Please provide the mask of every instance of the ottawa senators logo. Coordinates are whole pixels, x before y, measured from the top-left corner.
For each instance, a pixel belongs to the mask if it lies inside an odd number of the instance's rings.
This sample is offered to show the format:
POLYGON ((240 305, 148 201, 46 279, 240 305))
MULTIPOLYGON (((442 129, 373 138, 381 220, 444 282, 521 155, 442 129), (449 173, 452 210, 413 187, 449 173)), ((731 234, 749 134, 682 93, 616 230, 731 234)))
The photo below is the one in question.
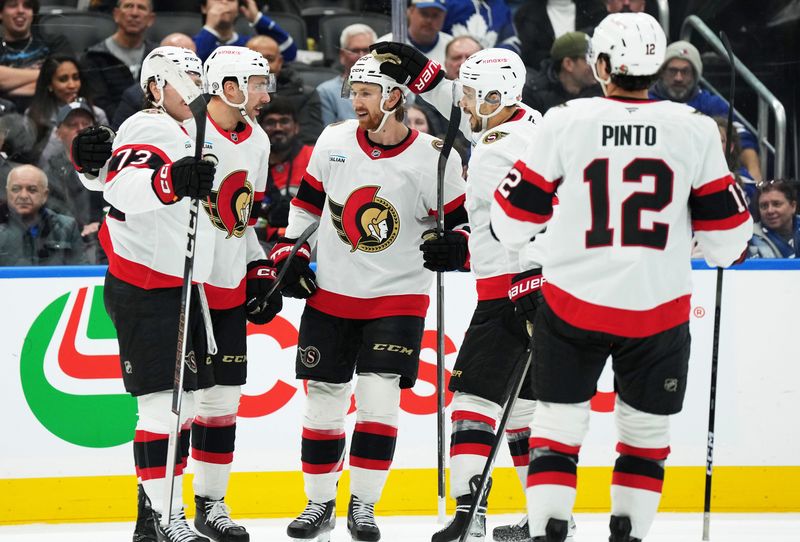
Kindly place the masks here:
POLYGON ((227 238, 234 236, 240 239, 244 234, 252 211, 253 199, 253 186, 247 179, 247 171, 240 170, 233 172, 226 177, 219 186, 218 190, 212 192, 202 203, 213 225, 221 230, 227 232, 227 238))
POLYGON ((398 213, 392 204, 386 200, 377 196, 380 186, 364 186, 351 193, 343 204, 336 203, 329 196, 328 200, 333 224, 341 240, 351 247, 351 252, 358 250, 366 252, 379 252, 389 247, 394 241, 398 235, 400 226, 398 213))

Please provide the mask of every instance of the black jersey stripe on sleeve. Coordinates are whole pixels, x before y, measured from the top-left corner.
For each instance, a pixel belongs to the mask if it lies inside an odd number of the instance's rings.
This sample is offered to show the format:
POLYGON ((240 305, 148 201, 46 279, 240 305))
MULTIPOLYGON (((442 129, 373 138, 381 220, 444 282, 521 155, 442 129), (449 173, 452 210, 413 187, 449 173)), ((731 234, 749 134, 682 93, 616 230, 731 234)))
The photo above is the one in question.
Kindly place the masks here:
POLYGON ((713 231, 734 229, 746 221, 749 216, 745 197, 731 176, 729 175, 710 182, 696 189, 692 190, 689 201, 691 213, 693 229, 697 231, 713 231))
POLYGON ((326 197, 322 184, 311 176, 305 175, 302 180, 296 196, 292 201, 292 204, 297 206, 321 217, 326 197))
POLYGON ((172 162, 163 150, 155 146, 146 144, 133 144, 131 145, 125 145, 115 149, 109 162, 108 171, 106 182, 110 181, 122 170, 129 167, 143 169, 150 169, 155 171, 165 164, 172 162))

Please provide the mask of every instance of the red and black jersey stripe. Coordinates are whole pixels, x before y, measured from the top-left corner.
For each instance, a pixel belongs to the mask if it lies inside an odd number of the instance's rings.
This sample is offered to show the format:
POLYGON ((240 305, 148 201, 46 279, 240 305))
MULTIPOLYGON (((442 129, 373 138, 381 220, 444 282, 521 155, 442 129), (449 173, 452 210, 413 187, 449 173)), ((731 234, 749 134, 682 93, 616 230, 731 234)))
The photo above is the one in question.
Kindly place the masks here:
POLYGON ((580 446, 571 446, 547 439, 532 437, 529 442, 531 453, 531 459, 528 472, 527 487, 539 485, 559 485, 575 488, 577 484, 577 466, 580 446))
POLYGON ((106 182, 110 181, 123 169, 129 167, 144 169, 150 169, 155 171, 165 164, 172 162, 163 150, 152 145, 142 144, 136 144, 132 145, 124 145, 114 150, 108 166, 108 174, 106 178, 106 182))
MULTIPOLYGON (((462 194, 443 206, 444 214, 444 226, 445 230, 451 230, 457 227, 468 223, 468 215, 465 206, 465 194, 462 194)), ((437 209, 432 209, 428 211, 430 216, 437 217, 438 213, 437 209)))
POLYGON ((321 216, 326 197, 326 194, 322 183, 306 172, 302 180, 296 196, 292 201, 292 204, 308 211, 318 216, 321 216))
POLYGON ((196 417, 191 429, 192 449, 192 458, 198 461, 216 464, 231 464, 233 459, 236 425, 235 423, 217 423, 213 417, 205 420, 200 417, 196 417))
POLYGON ((500 184, 494 194, 494 198, 508 216, 517 220, 541 224, 548 221, 552 215, 553 209, 553 197, 560 180, 548 181, 544 177, 528 167, 521 161, 517 161, 506 177, 500 184))
POLYGON ((322 474, 341 471, 342 469, 345 444, 345 435, 343 430, 331 430, 313 429, 304 427, 302 434, 301 453, 302 471, 307 474, 322 474))
POLYGON ((732 177, 728 175, 692 190, 689 200, 693 229, 697 231, 712 231, 733 229, 745 222, 749 216, 745 198, 732 177))
POLYGON ((664 461, 669 453, 669 447, 651 449, 634 447, 619 443, 616 449, 620 454, 615 463, 611 484, 621 486, 661 493, 664 477, 664 461))

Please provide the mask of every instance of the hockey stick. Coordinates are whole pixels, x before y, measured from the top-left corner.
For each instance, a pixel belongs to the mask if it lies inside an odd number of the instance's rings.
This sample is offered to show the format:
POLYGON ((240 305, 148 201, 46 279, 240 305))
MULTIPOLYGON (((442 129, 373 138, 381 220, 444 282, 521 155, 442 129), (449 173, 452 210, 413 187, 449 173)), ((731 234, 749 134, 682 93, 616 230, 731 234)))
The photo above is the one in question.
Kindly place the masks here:
POLYGON ((300 235, 293 246, 274 282, 267 294, 266 299, 270 298, 277 289, 281 281, 285 276, 289 268, 289 264, 301 247, 318 228, 319 222, 313 222, 300 235))
MULTIPOLYGON (((445 366, 444 295, 443 272, 437 272, 436 277, 437 296, 436 300, 437 322, 437 376, 436 380, 437 390, 437 493, 438 497, 437 506, 439 524, 444 524, 446 517, 445 451, 445 380, 444 376, 445 366)), ((461 111, 455 98, 456 87, 454 84, 452 102, 448 126, 439 157, 437 167, 437 234, 439 238, 444 237, 444 181, 447 162, 460 124, 461 116, 461 111)))
MULTIPOLYGON (((189 210, 190 214, 181 295, 181 302, 178 325, 178 332, 171 409, 172 418, 169 430, 165 476, 164 504, 165 513, 161 521, 162 525, 169 525, 172 514, 172 502, 174 490, 175 467, 178 462, 178 445, 181 422, 180 416, 182 403, 184 370, 188 336, 192 278, 195 253, 195 245, 199 212, 199 199, 193 198, 189 210)), ((151 58, 157 73, 163 74, 164 78, 177 92, 189 107, 196 124, 195 149, 195 158, 202 158, 205 133, 207 104, 201 90, 189 76, 164 56, 155 56, 151 58)))
POLYGON ((509 391, 509 395, 488 456, 481 477, 480 484, 471 504, 466 521, 466 526, 460 537, 458 542, 467 542, 478 508, 484 499, 490 477, 498 451, 503 442, 505 430, 517 399, 524 383, 524 378, 532 362, 533 356, 533 337, 531 336, 529 345, 530 351, 524 363, 519 363, 510 381, 512 385, 509 391))
MULTIPOLYGON (((711 363, 710 393, 708 423, 706 467, 702 541, 710 541, 710 517, 711 509, 714 439, 716 400, 716 393, 720 334, 723 281, 723 268, 718 267, 716 277, 714 324, 711 363)), ((735 60, 729 40, 725 32, 720 32, 720 37, 726 50, 731 69, 729 108, 726 132, 726 147, 725 152, 726 164, 730 164, 732 152, 733 120, 735 89, 735 60)))

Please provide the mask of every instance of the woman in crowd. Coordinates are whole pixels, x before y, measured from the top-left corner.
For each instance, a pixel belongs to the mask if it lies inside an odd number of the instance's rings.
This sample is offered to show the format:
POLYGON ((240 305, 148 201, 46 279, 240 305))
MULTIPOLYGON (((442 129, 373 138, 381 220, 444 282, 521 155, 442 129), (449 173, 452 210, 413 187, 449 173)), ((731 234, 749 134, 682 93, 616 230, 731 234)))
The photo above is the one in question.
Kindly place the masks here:
POLYGON ((758 182, 757 199, 757 206, 760 219, 754 226, 754 234, 750 241, 748 249, 750 258, 797 258, 800 254, 800 221, 797 212, 797 191, 793 182, 782 179, 758 182))
MULTIPOLYGON (((36 136, 36 143, 32 152, 31 160, 39 162, 45 148, 54 144, 50 139, 55 139, 53 133, 58 109, 62 106, 81 99, 91 104, 91 100, 87 94, 88 87, 79 63, 74 57, 67 55, 53 55, 45 60, 41 68, 30 107, 26 110, 26 114, 33 126, 36 136)), ((98 124, 108 124, 108 120, 104 111, 97 107, 93 106, 94 114, 98 124)))

